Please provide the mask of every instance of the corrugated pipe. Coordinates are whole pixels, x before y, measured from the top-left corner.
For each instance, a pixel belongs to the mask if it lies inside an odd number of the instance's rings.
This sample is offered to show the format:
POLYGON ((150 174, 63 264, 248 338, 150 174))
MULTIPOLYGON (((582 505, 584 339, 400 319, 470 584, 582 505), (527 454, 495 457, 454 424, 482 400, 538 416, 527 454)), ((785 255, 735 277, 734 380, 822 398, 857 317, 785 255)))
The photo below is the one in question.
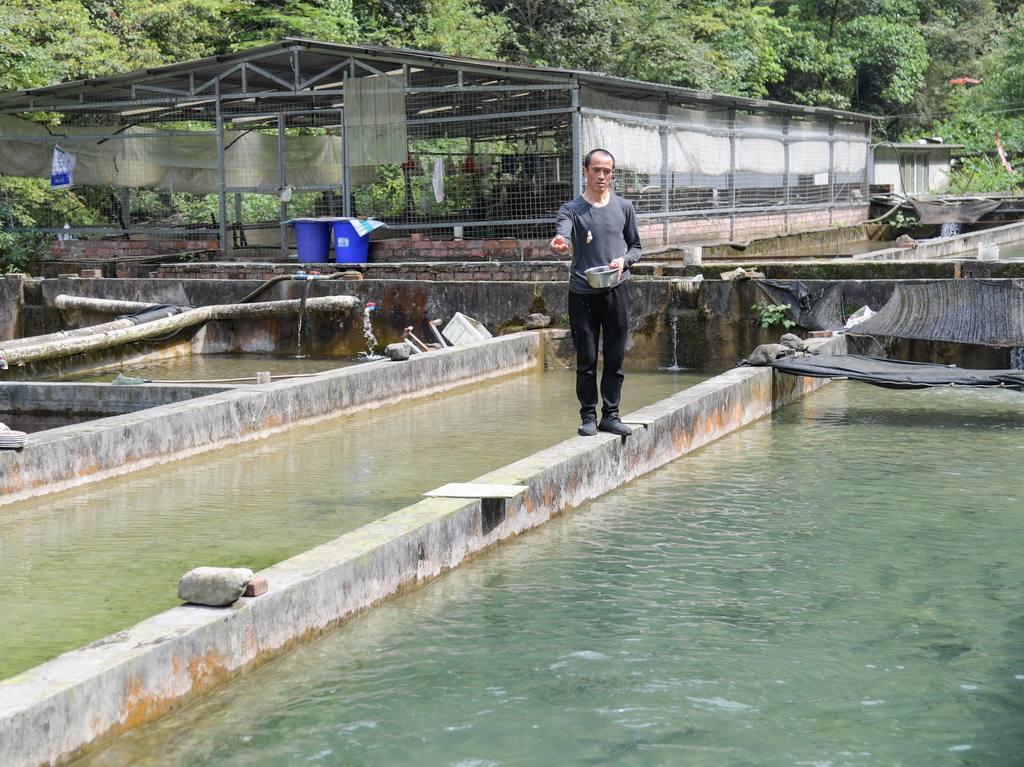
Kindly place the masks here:
POLYGON ((344 272, 336 272, 329 275, 321 275, 315 272, 306 273, 304 272, 299 272, 294 274, 282 274, 269 279, 252 292, 238 301, 238 303, 248 303, 263 293, 271 286, 278 282, 290 280, 330 280, 340 278, 344 276, 344 272))

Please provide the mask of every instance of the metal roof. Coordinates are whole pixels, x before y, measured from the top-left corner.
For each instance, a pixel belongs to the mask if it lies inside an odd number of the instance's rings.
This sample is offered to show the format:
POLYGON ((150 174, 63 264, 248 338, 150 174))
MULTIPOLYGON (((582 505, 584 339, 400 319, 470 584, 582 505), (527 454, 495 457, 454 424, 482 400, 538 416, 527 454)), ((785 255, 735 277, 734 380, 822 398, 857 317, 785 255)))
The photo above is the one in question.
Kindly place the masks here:
POLYGON ((888 147, 898 150, 923 150, 947 148, 950 149, 958 149, 966 147, 962 144, 952 144, 941 142, 911 142, 903 143, 886 141, 872 144, 872 149, 884 148, 888 147))
POLYGON ((108 76, 0 93, 0 112, 58 111, 65 112, 111 111, 127 114, 152 105, 194 106, 196 112, 208 112, 219 99, 221 104, 254 100, 266 106, 302 104, 310 108, 336 101, 343 93, 343 78, 407 72, 410 88, 439 84, 442 77, 472 77, 476 85, 487 85, 488 81, 572 86, 578 84, 626 98, 693 105, 713 109, 734 109, 781 115, 831 117, 860 122, 874 119, 864 114, 724 95, 615 77, 602 73, 504 62, 371 45, 353 45, 287 37, 275 43, 231 53, 108 76))

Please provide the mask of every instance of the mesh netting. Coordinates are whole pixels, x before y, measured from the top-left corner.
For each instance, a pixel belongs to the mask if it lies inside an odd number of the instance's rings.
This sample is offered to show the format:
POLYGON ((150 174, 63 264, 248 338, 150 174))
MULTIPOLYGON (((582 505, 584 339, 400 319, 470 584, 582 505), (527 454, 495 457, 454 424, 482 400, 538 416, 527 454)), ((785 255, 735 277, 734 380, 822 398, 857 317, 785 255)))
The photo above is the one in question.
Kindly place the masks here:
POLYGON ((1012 370, 976 370, 947 365, 883 359, 854 355, 818 355, 806 357, 784 357, 769 363, 775 370, 793 375, 821 378, 848 378, 887 388, 912 389, 942 386, 1003 387, 1024 390, 1024 371, 1012 370))
POLYGON ((131 74, 0 95, 0 216, 9 228, 34 228, 63 237, 203 232, 251 249, 285 250, 291 218, 364 216, 387 223, 396 237, 406 230, 444 237, 548 239, 559 206, 581 191, 580 161, 585 151, 602 145, 614 150, 617 160, 614 191, 635 203, 645 247, 692 241, 742 241, 797 225, 804 228, 860 219, 868 188, 869 121, 859 116, 622 81, 597 74, 510 65, 393 49, 376 49, 290 39, 283 43, 131 74))
POLYGON ((1024 347, 1024 283, 1018 280, 987 280, 957 279, 909 284, 896 283, 894 294, 876 315, 856 326, 851 332, 864 335, 876 335, 1003 347, 1024 347))
POLYGON ((927 201, 912 199, 908 200, 917 213, 921 224, 970 223, 977 221, 985 215, 999 208, 1003 201, 999 199, 968 199, 927 201))

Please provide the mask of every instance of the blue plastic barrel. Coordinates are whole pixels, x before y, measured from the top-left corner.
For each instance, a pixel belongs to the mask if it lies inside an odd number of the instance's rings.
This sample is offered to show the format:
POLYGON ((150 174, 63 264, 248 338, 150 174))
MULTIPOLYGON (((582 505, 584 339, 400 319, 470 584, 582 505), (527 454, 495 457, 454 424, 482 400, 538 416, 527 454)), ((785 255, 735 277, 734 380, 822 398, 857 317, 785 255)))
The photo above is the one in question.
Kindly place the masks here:
POLYGON ((350 220, 335 220, 333 224, 333 233, 335 253, 335 259, 337 263, 367 263, 369 240, 369 234, 360 234, 350 220))
POLYGON ((331 236, 331 221, 303 220, 295 220, 290 223, 295 229, 298 260, 301 263, 321 263, 330 261, 329 255, 331 236))

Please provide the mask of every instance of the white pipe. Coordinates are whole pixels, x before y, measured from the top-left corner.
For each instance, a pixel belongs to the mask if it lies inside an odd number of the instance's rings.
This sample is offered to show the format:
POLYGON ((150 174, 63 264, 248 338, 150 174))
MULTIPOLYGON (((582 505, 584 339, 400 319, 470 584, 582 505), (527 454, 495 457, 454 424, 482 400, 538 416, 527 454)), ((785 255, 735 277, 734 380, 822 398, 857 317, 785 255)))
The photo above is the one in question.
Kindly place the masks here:
MULTIPOLYGON (((87 336, 40 343, 28 346, 0 348, 0 357, 6 358, 7 363, 16 365, 107 348, 166 334, 175 330, 209 321, 284 314, 295 314, 300 311, 301 299, 283 301, 263 302, 255 304, 234 304, 196 308, 168 317, 129 327, 96 333, 87 336)), ((334 296, 309 299, 305 302, 305 311, 309 313, 351 311, 360 305, 360 300, 352 296, 334 296)), ((55 304, 63 297, 58 295, 55 304)))

